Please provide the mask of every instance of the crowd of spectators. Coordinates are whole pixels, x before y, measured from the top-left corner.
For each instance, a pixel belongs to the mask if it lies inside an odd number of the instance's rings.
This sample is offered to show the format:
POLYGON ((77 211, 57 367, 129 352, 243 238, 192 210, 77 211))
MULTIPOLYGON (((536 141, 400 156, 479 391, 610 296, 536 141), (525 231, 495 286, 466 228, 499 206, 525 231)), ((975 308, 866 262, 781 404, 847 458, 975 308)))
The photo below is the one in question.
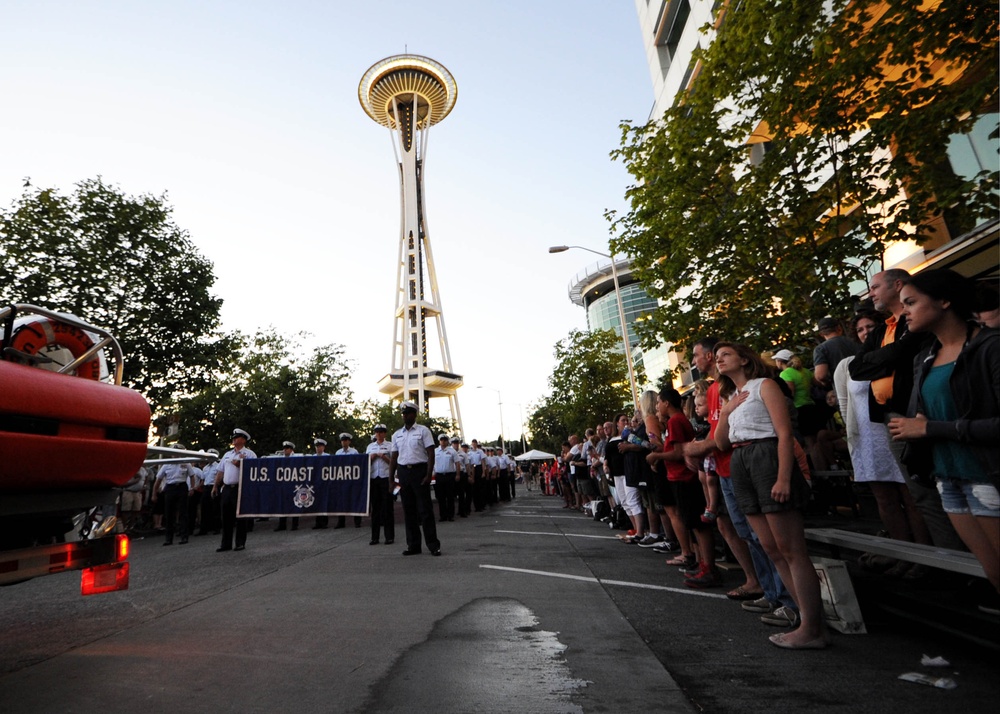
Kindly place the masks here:
MULTIPOLYGON (((980 286, 950 270, 929 270, 913 276, 897 269, 875 274, 869 286, 873 307, 857 311, 847 328, 833 316, 820 320, 811 371, 794 351, 782 345, 760 355, 745 345, 706 336, 694 343, 692 361, 702 377, 683 396, 673 387, 641 394, 635 414, 608 415, 583 435, 570 435, 556 459, 538 470, 542 491, 563 498, 564 506, 628 527, 621 541, 668 556, 667 565, 678 569, 683 583, 692 589, 723 587, 716 554, 727 551, 743 570, 743 582, 726 595, 767 624, 789 628, 769 640, 785 649, 821 649, 830 643, 823 627, 819 583, 805 544, 804 511, 810 500, 812 472, 846 471, 871 488, 887 537, 973 553, 992 587, 980 609, 1000 616, 1000 320, 995 286, 980 286)), ((893 577, 913 580, 927 576, 924 566, 865 554, 860 564, 893 577)))

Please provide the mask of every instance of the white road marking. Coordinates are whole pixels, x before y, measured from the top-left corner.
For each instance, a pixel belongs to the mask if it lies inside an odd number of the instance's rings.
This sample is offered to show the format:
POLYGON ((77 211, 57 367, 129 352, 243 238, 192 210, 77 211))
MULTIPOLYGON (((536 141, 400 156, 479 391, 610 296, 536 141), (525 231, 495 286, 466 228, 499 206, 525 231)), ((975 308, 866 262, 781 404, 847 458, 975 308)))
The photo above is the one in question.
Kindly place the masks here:
POLYGON ((603 536, 567 533, 545 532, 516 531, 514 530, 500 530, 498 529, 494 531, 498 533, 532 535, 558 536, 563 537, 576 537, 598 539, 606 539, 617 540, 617 536, 603 536))
POLYGON ((479 568, 565 579, 604 585, 610 585, 664 591, 680 594, 719 599, 727 599, 725 594, 710 593, 692 589, 685 589, 615 580, 600 580, 596 578, 587 576, 578 576, 566 574, 509 567, 480 564, 479 568))
MULTIPOLYGON (((580 521, 588 520, 592 520, 585 517, 577 516, 549 516, 549 518, 558 519, 568 519, 580 521)), ((508 513, 504 513, 503 516, 508 517, 537 517, 545 514, 530 514, 508 513)))

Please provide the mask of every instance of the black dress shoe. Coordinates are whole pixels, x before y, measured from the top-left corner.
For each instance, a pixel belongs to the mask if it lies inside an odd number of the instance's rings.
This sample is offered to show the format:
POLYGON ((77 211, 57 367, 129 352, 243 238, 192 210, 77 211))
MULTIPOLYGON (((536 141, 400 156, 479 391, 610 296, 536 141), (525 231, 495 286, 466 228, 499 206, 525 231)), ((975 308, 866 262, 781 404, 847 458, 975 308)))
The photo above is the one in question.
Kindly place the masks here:
POLYGON ((228 547, 221 547, 216 549, 216 552, 227 552, 232 550, 232 548, 228 547))
POLYGON ((287 526, 279 526, 274 529, 275 532, 280 531, 285 531, 287 530, 287 526))
POLYGON ((441 556, 441 554, 442 554, 440 549, 434 549, 436 550, 432 550, 431 553, 434 556, 441 556))
POLYGON ((234 548, 235 551, 241 551, 245 549, 245 546, 243 545, 239 545, 234 548))
POLYGON ((339 524, 334 526, 334 529, 341 529, 345 528, 345 525, 343 524, 339 524))
POLYGON ((186 544, 189 542, 187 537, 184 537, 180 539, 179 544, 186 544))
POLYGON ((404 556, 408 556, 417 555, 421 553, 421 551, 419 550, 415 550, 407 549, 402 552, 403 557, 404 556))
POLYGON ((379 540, 375 539, 370 541, 369 545, 375 545, 379 544, 379 540))
POLYGON ((322 529, 326 529, 329 527, 325 525, 315 525, 311 528, 314 530, 322 529))
POLYGON ((166 541, 161 545, 165 546, 169 546, 173 544, 173 542, 171 541, 166 541))
POLYGON ((385 542, 386 545, 391 545, 394 543, 394 539, 387 539, 385 542))

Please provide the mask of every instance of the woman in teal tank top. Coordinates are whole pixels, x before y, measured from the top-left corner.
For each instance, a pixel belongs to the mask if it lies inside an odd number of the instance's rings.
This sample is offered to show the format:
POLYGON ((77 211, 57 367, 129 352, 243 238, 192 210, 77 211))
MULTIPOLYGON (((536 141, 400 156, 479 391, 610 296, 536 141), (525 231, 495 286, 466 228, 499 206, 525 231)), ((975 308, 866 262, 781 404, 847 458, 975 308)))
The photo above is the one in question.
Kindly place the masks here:
POLYGON ((996 436, 1000 431, 1000 332, 994 328, 983 328, 971 320, 975 307, 973 282, 949 270, 932 270, 913 275, 899 293, 910 332, 930 332, 937 338, 933 345, 915 358, 914 392, 908 417, 893 419, 888 426, 894 440, 927 440, 931 446, 933 470, 944 509, 958 534, 983 566, 986 576, 999 594, 990 609, 1000 606, 1000 493, 997 488, 1000 454, 996 436))

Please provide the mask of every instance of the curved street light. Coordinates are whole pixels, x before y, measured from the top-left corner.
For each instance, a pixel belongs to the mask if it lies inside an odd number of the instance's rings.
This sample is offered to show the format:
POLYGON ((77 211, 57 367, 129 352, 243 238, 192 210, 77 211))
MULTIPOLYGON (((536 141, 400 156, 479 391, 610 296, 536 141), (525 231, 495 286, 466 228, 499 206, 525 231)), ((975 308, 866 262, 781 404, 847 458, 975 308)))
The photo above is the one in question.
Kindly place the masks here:
POLYGON ((564 252, 572 248, 583 250, 609 259, 611 263, 612 273, 621 328, 621 334, 626 357, 629 377, 634 406, 638 409, 639 401, 635 373, 630 344, 628 338, 628 334, 617 270, 613 253, 609 255, 589 248, 577 245, 567 246, 567 245, 549 247, 548 252, 551 254, 564 252))
POLYGON ((500 417, 500 426, 501 446, 504 446, 504 431, 503 422, 502 399, 501 394, 499 390, 494 389, 477 384, 476 389, 485 389, 496 392, 498 396, 498 401, 500 417))

